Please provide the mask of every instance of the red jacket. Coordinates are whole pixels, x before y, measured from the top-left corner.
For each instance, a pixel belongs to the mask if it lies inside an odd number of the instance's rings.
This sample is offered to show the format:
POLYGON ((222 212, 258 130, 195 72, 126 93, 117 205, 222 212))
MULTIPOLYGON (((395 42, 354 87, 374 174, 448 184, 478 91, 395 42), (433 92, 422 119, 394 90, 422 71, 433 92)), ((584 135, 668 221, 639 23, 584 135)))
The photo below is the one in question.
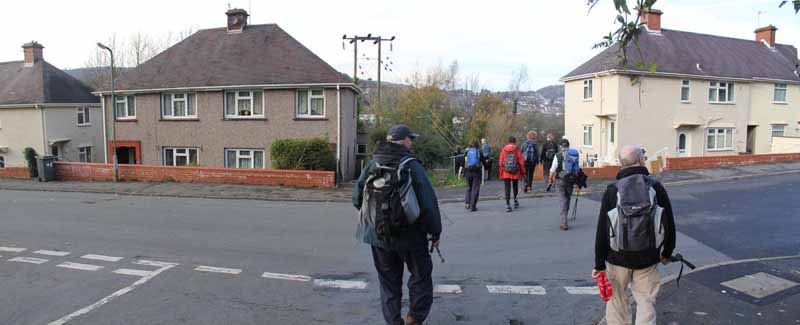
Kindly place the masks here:
MULTIPOLYGON (((513 143, 508 143, 502 150, 499 159, 499 163, 500 179, 511 179, 516 180, 521 179, 525 172, 524 163, 521 151, 519 150, 517 145, 513 143), (517 161, 519 168, 518 173, 513 174, 506 172, 503 167, 504 166, 504 162, 507 157, 507 155, 514 155, 517 161)), ((508 156, 509 160, 512 157, 508 156)))

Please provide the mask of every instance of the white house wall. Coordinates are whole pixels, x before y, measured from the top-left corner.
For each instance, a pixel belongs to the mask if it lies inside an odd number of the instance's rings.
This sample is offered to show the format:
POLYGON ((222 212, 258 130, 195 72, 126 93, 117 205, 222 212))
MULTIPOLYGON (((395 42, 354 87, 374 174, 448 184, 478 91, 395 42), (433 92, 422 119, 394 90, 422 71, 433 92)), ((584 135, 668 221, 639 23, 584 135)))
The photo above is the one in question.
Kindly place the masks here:
POLYGON ((0 108, 0 147, 8 147, 8 152, 0 152, 0 154, 4 159, 6 167, 25 167, 26 163, 24 157, 23 150, 28 147, 33 148, 37 153, 42 154, 44 150, 42 135, 42 129, 41 110, 34 108, 0 108))

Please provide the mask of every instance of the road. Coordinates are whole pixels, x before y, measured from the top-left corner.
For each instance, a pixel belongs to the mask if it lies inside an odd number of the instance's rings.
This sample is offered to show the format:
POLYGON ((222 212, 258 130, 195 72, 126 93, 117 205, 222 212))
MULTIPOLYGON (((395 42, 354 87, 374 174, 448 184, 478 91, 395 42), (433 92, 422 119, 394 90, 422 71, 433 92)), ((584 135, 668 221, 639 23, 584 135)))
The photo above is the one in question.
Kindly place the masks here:
MULTIPOLYGON (((137 197, 77 193, 0 191, 0 289, 2 293, 1 324, 381 324, 378 290, 368 248, 354 240, 354 208, 341 203, 288 203, 257 201, 137 197)), ((442 205, 446 225, 441 247, 445 263, 434 257, 434 282, 439 286, 429 324, 585 324, 595 320, 603 304, 592 292, 589 272, 593 264, 593 239, 599 205, 597 198, 581 197, 578 218, 569 232, 558 232, 557 203, 553 198, 526 199, 519 210, 506 214, 500 201, 481 202, 478 213, 465 212, 461 204, 442 205)), ((677 250, 701 265, 743 258, 797 254, 800 250, 800 220, 792 214, 800 210, 800 174, 684 186, 669 189, 676 211, 679 232, 677 250)), ((664 274, 675 273, 677 266, 661 267, 664 274)))

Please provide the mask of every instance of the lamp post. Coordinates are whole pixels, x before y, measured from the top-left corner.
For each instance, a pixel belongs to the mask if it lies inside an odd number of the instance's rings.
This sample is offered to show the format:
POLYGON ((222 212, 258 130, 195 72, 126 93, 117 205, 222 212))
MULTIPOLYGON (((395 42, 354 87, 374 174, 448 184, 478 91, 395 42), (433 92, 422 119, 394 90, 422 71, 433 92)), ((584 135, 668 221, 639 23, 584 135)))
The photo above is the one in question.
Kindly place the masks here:
POLYGON ((116 124, 116 101, 115 96, 114 63, 114 59, 113 50, 109 47, 99 42, 98 41, 97 46, 102 49, 107 50, 110 54, 111 85, 111 96, 110 101, 112 121, 112 136, 113 150, 112 154, 113 160, 113 178, 114 182, 117 182, 119 178, 118 160, 117 151, 117 145, 115 128, 116 124))

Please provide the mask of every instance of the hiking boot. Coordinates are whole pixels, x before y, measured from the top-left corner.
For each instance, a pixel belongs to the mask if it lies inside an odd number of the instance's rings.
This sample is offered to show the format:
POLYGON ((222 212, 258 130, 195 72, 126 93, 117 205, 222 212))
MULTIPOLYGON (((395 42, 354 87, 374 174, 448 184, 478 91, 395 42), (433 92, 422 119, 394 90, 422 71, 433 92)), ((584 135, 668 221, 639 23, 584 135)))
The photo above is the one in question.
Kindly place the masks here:
POLYGON ((507 205, 506 210, 506 212, 512 212, 512 209, 510 205, 507 205))
POLYGON ((563 231, 566 231, 570 228, 565 224, 561 224, 559 228, 563 231))
POLYGON ((514 202, 514 208, 517 209, 518 209, 520 205, 518 201, 518 200, 515 199, 514 202))
POLYGON ((469 204, 465 204, 465 208, 466 210, 470 210, 470 205, 469 204))
POLYGON ((528 193, 529 189, 528 186, 526 186, 523 188, 523 192, 525 193, 528 193))
POLYGON ((473 207, 469 210, 472 212, 476 212, 477 210, 477 208, 475 207, 473 207))

